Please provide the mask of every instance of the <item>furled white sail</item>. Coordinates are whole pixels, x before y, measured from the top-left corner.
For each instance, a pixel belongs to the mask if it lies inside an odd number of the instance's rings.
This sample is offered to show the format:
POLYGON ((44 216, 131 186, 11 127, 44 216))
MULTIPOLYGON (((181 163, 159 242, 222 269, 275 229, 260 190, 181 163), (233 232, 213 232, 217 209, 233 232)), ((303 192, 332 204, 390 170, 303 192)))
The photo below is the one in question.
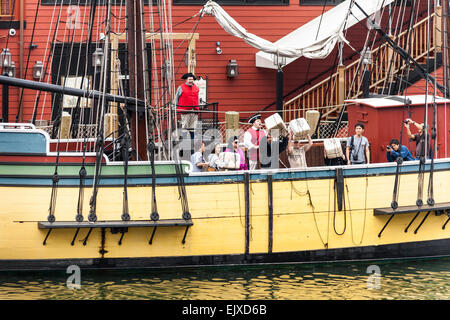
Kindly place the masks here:
POLYGON ((327 57, 331 52, 338 41, 342 41, 347 42, 343 34, 344 30, 366 18, 363 12, 352 3, 357 2, 366 13, 370 15, 375 13, 383 7, 393 2, 395 0, 347 0, 307 23, 274 43, 250 33, 225 12, 218 4, 211 0, 204 5, 203 13, 214 16, 217 21, 225 31, 234 36, 241 38, 250 45, 260 50, 256 55, 256 66, 275 69, 279 67, 275 62, 274 56, 287 57, 285 65, 302 56, 312 59, 322 59, 327 57))

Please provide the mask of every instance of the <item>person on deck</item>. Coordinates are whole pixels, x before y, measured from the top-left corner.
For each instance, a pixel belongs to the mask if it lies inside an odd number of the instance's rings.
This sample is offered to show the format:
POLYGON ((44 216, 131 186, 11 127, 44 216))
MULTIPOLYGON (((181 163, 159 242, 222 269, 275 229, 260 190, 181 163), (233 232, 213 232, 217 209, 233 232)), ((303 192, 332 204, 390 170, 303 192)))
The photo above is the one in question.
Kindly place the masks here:
POLYGON ((408 136, 411 141, 416 141, 415 160, 419 160, 421 156, 427 155, 427 158, 431 158, 431 140, 430 136, 426 130, 424 130, 424 123, 420 124, 408 118, 404 121, 404 125, 406 128, 408 136), (410 128, 410 124, 414 124, 417 129, 418 129, 418 133, 412 134, 410 128), (425 151, 425 141, 427 141, 427 147, 428 151, 425 151))
POLYGON ((211 171, 218 171, 222 169, 224 165, 223 161, 220 161, 219 156, 219 155, 221 151, 221 147, 220 143, 218 143, 215 145, 214 152, 209 155, 208 158, 208 162, 209 166, 208 170, 211 171))
POLYGON ((388 162, 392 162, 396 161, 399 156, 405 161, 409 161, 414 160, 414 158, 407 147, 403 145, 400 145, 400 142, 396 139, 392 139, 386 149, 386 154, 388 162))
POLYGON ((363 163, 370 164, 370 157, 369 142, 367 138, 362 135, 364 131, 364 125, 361 123, 357 123, 355 126, 355 135, 348 138, 346 148, 346 156, 348 165, 353 164, 365 164, 363 163))
POLYGON ((279 154, 286 150, 289 141, 289 137, 280 136, 273 139, 271 131, 266 136, 262 137, 260 143, 259 154, 260 164, 261 168, 279 168, 279 154), (278 155, 272 155, 272 142, 278 143, 278 155))
POLYGON ((203 152, 205 151, 205 144, 202 140, 201 142, 196 142, 195 145, 197 151, 191 155, 191 162, 193 166, 193 172, 199 172, 206 171, 209 165, 208 164, 205 160, 203 156, 203 152))
POLYGON ((233 139, 233 145, 232 149, 228 148, 225 149, 225 152, 233 152, 239 154, 240 158, 240 166, 239 170, 248 170, 248 166, 247 166, 245 157, 244 152, 239 146, 239 141, 237 136, 234 136, 233 139))
POLYGON ((261 140, 266 134, 265 130, 262 127, 261 117, 259 113, 250 118, 248 122, 253 126, 245 132, 244 137, 244 146, 248 149, 249 163, 250 170, 256 170, 259 162, 259 145, 261 140))
POLYGON ((198 120, 199 100, 199 88, 194 84, 194 80, 197 78, 191 73, 187 73, 182 76, 186 83, 181 84, 177 89, 175 96, 174 103, 177 107, 177 111, 181 116, 181 127, 184 129, 190 129, 195 128, 198 120))
POLYGON ((300 146, 297 140, 293 141, 293 134, 291 130, 289 133, 289 142, 287 148, 287 152, 290 168, 307 168, 306 156, 305 153, 312 147, 313 143, 311 138, 309 134, 307 134, 308 143, 306 145, 300 146))

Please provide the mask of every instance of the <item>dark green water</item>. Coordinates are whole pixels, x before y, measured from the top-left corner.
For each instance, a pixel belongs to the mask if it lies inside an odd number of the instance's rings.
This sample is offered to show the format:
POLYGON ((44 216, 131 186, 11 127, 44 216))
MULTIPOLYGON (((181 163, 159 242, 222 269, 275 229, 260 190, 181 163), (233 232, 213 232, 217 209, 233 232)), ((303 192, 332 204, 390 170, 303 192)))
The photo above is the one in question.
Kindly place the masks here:
POLYGON ((57 272, 30 272, 0 273, 0 299, 5 300, 23 299, 28 300, 42 299, 59 300, 117 300, 211 300, 284 300, 361 299, 365 300, 382 299, 403 300, 408 299, 431 300, 450 300, 450 259, 442 259, 389 262, 322 264, 310 265, 281 265, 246 267, 183 269, 155 271, 143 270, 121 271, 90 271, 80 270, 80 289, 69 289, 66 282, 70 274, 63 271, 57 272), (379 277, 373 274, 370 268, 379 268, 379 277))

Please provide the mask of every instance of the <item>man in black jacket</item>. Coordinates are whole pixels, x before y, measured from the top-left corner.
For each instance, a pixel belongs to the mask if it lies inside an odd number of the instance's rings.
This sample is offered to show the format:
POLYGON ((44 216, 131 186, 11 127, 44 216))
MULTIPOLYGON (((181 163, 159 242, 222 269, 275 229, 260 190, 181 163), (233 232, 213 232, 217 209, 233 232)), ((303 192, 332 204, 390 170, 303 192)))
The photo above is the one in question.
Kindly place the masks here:
POLYGON ((260 164, 261 168, 279 168, 279 154, 285 150, 288 144, 289 140, 288 136, 280 136, 276 138, 272 137, 271 132, 269 132, 266 136, 262 137, 259 146, 260 158, 260 164), (272 147, 274 152, 272 155, 272 147))

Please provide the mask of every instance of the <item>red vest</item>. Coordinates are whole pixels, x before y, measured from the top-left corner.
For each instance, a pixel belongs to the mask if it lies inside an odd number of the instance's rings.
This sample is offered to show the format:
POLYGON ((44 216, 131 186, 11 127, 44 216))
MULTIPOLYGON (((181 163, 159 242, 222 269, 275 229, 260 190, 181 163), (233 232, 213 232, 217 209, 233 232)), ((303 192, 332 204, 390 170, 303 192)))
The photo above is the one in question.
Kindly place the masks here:
POLYGON ((199 89, 194 83, 192 87, 191 87, 183 83, 182 85, 181 83, 182 92, 181 96, 179 98, 178 102, 177 111, 190 110, 199 110, 198 104, 199 98, 199 89), (196 106, 194 107, 191 106, 196 106))
MULTIPOLYGON (((263 136, 264 137, 265 136, 265 132, 261 129, 258 131, 257 132, 253 127, 253 125, 248 131, 251 135, 252 136, 251 141, 252 144, 258 146, 263 136)), ((250 149, 249 152, 249 159, 252 160, 257 160, 258 158, 259 149, 250 149)))

